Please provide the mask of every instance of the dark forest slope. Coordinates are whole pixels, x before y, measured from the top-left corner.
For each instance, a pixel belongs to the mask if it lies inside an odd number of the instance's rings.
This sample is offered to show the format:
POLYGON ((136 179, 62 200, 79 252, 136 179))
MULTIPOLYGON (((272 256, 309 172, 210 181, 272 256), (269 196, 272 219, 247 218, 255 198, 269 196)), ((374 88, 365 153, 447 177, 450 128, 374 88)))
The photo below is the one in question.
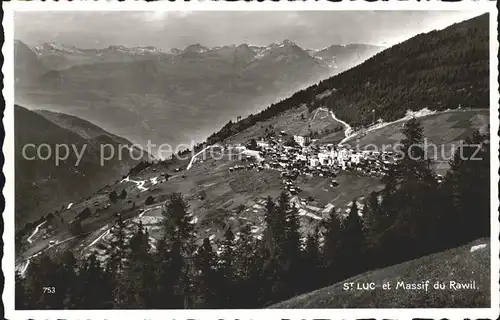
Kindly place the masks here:
POLYGON ((209 137, 208 142, 221 141, 232 135, 245 129, 258 122, 275 116, 286 110, 307 104, 310 109, 326 106, 334 111, 338 117, 355 127, 370 124, 373 120, 372 110, 375 109, 375 116, 386 121, 396 120, 404 116, 407 110, 419 110, 425 108, 432 110, 441 110, 461 108, 489 108, 489 14, 484 15, 450 26, 442 30, 418 35, 404 42, 394 46, 374 56, 363 63, 349 70, 296 93, 283 101, 273 104, 258 114, 251 116, 236 123, 229 122, 218 132, 209 137))
POLYGON ((480 239, 466 245, 385 268, 364 273, 345 280, 332 286, 320 289, 271 306, 271 308, 413 308, 419 308, 490 307, 490 256, 489 239, 480 239), (427 280, 431 281, 427 292, 424 287, 420 290, 405 290, 402 286, 397 287, 398 282, 402 281, 408 284, 421 284, 427 280), (474 280, 476 288, 459 289, 455 286, 450 286, 450 281, 467 284, 474 280), (357 286, 374 282, 377 286, 375 290, 356 290, 357 286), (443 290, 436 290, 431 286, 438 281, 447 285, 443 290), (354 290, 345 290, 344 283, 354 283, 354 290), (382 283, 391 283, 391 290, 385 290, 381 288, 382 283))
MULTIPOLYGON (((101 145, 109 143, 113 145, 124 144, 130 145, 125 139, 110 135, 102 134, 95 136, 90 136, 89 132, 99 132, 93 124, 85 130, 85 121, 76 121, 81 125, 78 129, 79 134, 67 128, 62 127, 37 113, 16 105, 15 110, 15 163, 16 177, 15 192, 16 196, 15 211, 16 230, 23 228, 25 223, 32 222, 65 204, 69 201, 74 201, 93 192, 97 189, 121 177, 136 161, 130 158, 129 152, 123 152, 123 162, 117 157, 101 165, 101 145), (55 153, 58 145, 67 145, 70 151, 68 158, 57 163, 55 153), (46 161, 37 156, 35 147, 44 144, 51 146, 51 154, 46 161), (80 152, 84 150, 81 160, 77 165, 78 157, 73 150, 80 152), (23 147, 29 145, 25 150, 26 157, 23 156, 23 147)), ((44 158, 49 155, 45 147, 40 149, 40 155, 44 158)), ((60 156, 65 157, 64 147, 60 147, 60 156)))
POLYGON ((94 139, 100 136, 106 136, 110 138, 115 142, 130 145, 133 143, 126 139, 108 132, 104 130, 96 125, 88 121, 72 115, 46 110, 33 110, 37 113, 61 127, 67 129, 76 133, 86 139, 94 139))

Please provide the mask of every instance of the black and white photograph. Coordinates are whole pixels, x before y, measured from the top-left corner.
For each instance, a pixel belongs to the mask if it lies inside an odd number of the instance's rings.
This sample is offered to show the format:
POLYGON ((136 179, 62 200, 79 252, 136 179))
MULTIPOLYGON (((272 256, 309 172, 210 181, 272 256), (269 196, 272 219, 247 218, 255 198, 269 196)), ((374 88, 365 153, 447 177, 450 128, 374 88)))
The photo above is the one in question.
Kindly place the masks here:
POLYGON ((9 91, 5 90, 4 192, 6 229, 11 223, 12 240, 3 236, 13 261, 3 260, 3 270, 13 295, 11 312, 84 310, 289 309, 407 309, 465 309, 498 310, 498 110, 497 55, 490 50, 497 41, 496 10, 442 10, 176 11, 148 6, 148 10, 12 10, 11 62, 9 91))

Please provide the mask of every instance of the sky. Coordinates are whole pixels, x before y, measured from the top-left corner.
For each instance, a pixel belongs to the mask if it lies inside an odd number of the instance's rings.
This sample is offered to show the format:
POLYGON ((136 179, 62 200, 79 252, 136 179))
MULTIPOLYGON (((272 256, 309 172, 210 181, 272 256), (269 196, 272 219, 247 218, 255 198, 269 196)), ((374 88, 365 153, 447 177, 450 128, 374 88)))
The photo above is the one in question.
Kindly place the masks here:
POLYGON ((389 46, 405 40, 419 33, 443 28, 454 23, 478 16, 482 12, 460 11, 276 11, 234 11, 230 12, 174 11, 65 11, 39 12, 15 12, 15 38, 33 46, 46 42, 54 42, 84 48, 103 48, 111 45, 138 46, 153 46, 167 50, 174 48, 183 48, 191 44, 199 43, 208 47, 246 43, 254 45, 266 45, 286 39, 293 41, 303 48, 318 49, 334 44, 360 43, 389 46))

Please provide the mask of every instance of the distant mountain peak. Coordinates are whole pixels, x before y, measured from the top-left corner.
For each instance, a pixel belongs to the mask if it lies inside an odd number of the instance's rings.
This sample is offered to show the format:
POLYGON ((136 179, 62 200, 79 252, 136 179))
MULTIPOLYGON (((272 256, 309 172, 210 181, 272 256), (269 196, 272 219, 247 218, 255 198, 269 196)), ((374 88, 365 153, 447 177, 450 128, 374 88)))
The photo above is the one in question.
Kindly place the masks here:
POLYGON ((34 52, 27 44, 20 40, 16 39, 14 40, 14 44, 16 51, 21 50, 25 51, 29 51, 34 52))
POLYGON ((170 53, 175 54, 173 55, 177 55, 183 52, 182 51, 182 50, 177 48, 172 48, 171 50, 170 48, 170 53))
POLYGON ((55 54, 80 54, 81 50, 73 46, 69 45, 62 44, 51 41, 33 47, 33 51, 38 55, 40 55, 44 53, 55 54))
POLYGON ((112 45, 107 48, 107 50, 118 51, 116 52, 121 52, 133 55, 155 54, 158 54, 163 53, 163 50, 159 48, 152 46, 142 46, 130 47, 126 47, 122 45, 112 45))
POLYGON ((84 55, 90 52, 99 56, 107 52, 117 52, 132 55, 161 54, 164 50, 151 46, 147 46, 127 47, 123 45, 111 45, 106 48, 102 49, 84 49, 78 48, 74 46, 57 43, 52 41, 35 46, 31 49, 39 56, 46 55, 84 55))
POLYGON ((111 45, 107 48, 113 50, 121 50, 126 49, 126 47, 122 45, 111 45))
POLYGON ((311 55, 308 53, 294 42, 287 39, 285 39, 279 42, 275 42, 271 44, 266 47, 256 48, 252 48, 256 53, 256 59, 265 59, 270 58, 276 60, 286 59, 284 57, 293 57, 301 59, 306 58, 311 58, 311 55))
POLYGON ((296 43, 288 39, 285 39, 279 42, 272 43, 269 47, 274 48, 294 47, 298 47, 300 48, 296 43))
POLYGON ((188 52, 193 53, 203 53, 209 51, 209 48, 206 47, 198 43, 190 45, 188 45, 183 51, 184 53, 188 52))
POLYGON ((296 43, 288 39, 286 39, 282 40, 279 44, 280 45, 286 46, 291 45, 296 45, 296 43))

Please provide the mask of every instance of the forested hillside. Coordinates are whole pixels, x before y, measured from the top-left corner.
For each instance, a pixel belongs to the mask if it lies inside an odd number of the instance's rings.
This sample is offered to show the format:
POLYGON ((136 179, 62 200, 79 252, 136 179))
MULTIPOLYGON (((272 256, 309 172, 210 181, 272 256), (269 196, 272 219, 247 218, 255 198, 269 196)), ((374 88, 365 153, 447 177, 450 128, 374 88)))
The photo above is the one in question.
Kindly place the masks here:
POLYGON ((334 111, 337 116, 354 127, 365 126, 373 122, 374 116, 371 111, 375 109, 375 118, 390 121, 403 117, 408 110, 419 110, 425 108, 432 110, 441 110, 461 108, 489 108, 489 15, 486 14, 451 26, 445 29, 418 35, 404 42, 379 53, 358 66, 301 91, 278 103, 273 104, 258 114, 251 116, 236 123, 229 122, 218 132, 209 137, 208 143, 223 140, 237 132, 241 131, 260 121, 277 115, 285 110, 307 104, 310 110, 325 106, 334 111))
POLYGON ((332 90, 331 98, 327 104, 342 119, 354 126, 367 125, 372 121, 371 109, 376 109, 376 117, 388 121, 395 120, 404 116, 407 110, 418 110, 424 108, 435 110, 455 109, 459 107, 489 108, 489 16, 486 14, 479 17, 453 25, 443 30, 419 35, 380 53, 359 66, 320 83, 316 90, 321 93, 326 90, 332 90))
POLYGON ((16 213, 15 217, 16 231, 31 229, 31 223, 46 215, 48 211, 58 210, 69 201, 74 201, 119 178, 131 168, 137 161, 132 159, 128 152, 124 153, 123 162, 116 158, 101 165, 101 145, 109 144, 116 145, 133 145, 130 141, 111 134, 86 121, 73 116, 53 113, 45 117, 39 113, 31 111, 15 104, 14 115, 16 124, 15 129, 15 171, 22 174, 16 174, 16 213), (56 147, 60 153, 60 162, 56 163, 56 147), (67 146, 69 151, 65 160, 65 149, 61 146, 67 146), (80 161, 76 153, 72 150, 78 150, 81 154, 80 161), (60 123, 48 120, 52 117, 60 123))
POLYGON ((119 143, 126 145, 132 145, 132 142, 122 137, 118 136, 106 131, 92 123, 83 119, 70 115, 62 113, 55 112, 47 110, 34 110, 34 112, 41 115, 45 118, 61 127, 69 130, 76 133, 86 139, 95 139, 101 136, 106 136, 112 139, 114 142, 119 143))

